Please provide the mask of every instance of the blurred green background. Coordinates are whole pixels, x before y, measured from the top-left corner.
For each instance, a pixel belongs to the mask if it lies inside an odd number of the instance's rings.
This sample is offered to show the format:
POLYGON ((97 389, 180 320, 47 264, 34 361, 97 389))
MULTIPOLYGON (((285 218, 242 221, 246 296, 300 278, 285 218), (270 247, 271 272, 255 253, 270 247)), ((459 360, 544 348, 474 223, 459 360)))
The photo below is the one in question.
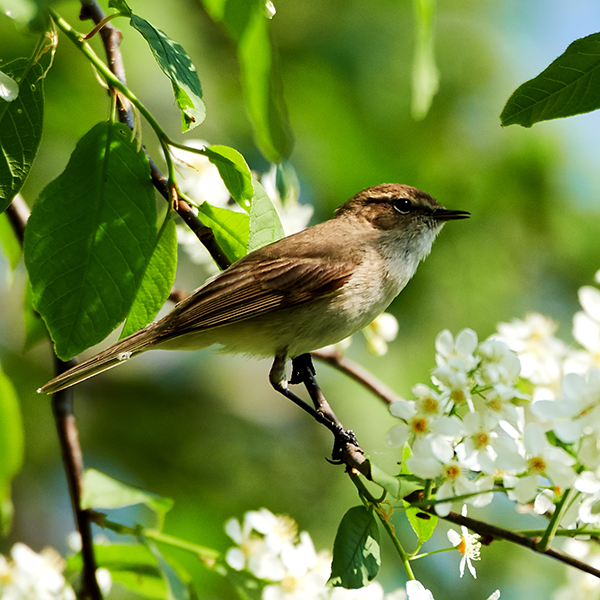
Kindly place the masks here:
MULTIPOLYGON (((406 0, 320 0, 316 2, 278 0, 271 30, 281 55, 286 98, 297 143, 291 159, 301 182, 301 201, 315 204, 315 222, 329 217, 336 206, 363 188, 383 182, 409 183, 429 192, 447 207, 471 211, 471 220, 448 224, 411 283, 390 308, 400 322, 400 332, 385 358, 369 356, 359 335, 347 353, 405 396, 416 382, 426 382, 434 362, 434 338, 441 329, 474 328, 483 339, 493 332, 497 323, 537 310, 557 320, 562 338, 571 343, 570 320, 577 307, 577 287, 589 283, 600 266, 600 171, 597 166, 600 121, 597 113, 538 125, 531 130, 500 127, 498 115, 513 89, 545 68, 574 39, 597 31, 600 6, 594 1, 439 0, 435 25, 440 90, 427 117, 418 123, 410 117, 411 68, 415 35, 412 3, 406 0)), ((165 531, 224 551, 229 544, 222 527, 226 519, 263 506, 292 516, 312 536, 317 549, 330 548, 341 516, 358 498, 342 469, 328 464, 331 436, 270 389, 267 377, 269 363, 212 354, 154 352, 77 388, 76 410, 85 463, 129 483, 176 499, 165 531)), ((66 552, 65 537, 74 527, 48 399, 34 393, 52 374, 51 352, 46 343, 24 353, 21 311, 26 273, 21 263, 13 279, 5 259, 0 255, 0 360, 22 400, 26 440, 26 464, 14 483, 15 521, 10 537, 0 541, 3 554, 19 539, 38 551, 47 544, 66 552)), ((183 45, 195 63, 204 89, 208 120, 187 136, 236 147, 258 172, 269 168, 255 147, 241 94, 235 50, 228 36, 209 19, 198 0, 131 1, 133 9, 183 45)), ((23 193, 28 203, 63 169, 79 137, 108 115, 108 99, 83 57, 62 35, 54 65, 46 80, 45 130, 40 151, 23 193)), ((415 563, 415 574, 439 598, 482 599, 500 587, 503 600, 548 598, 564 578, 564 570, 524 549, 497 542, 483 548, 476 581, 458 579, 458 553, 441 554, 415 563)), ((383 441, 393 421, 384 406, 356 385, 323 365, 317 365, 320 383, 343 424, 355 430, 365 450, 392 471, 398 457, 383 441)), ((162 76, 142 38, 123 21, 116 21, 125 34, 122 46, 129 85, 174 139, 184 141, 169 82, 162 76)), ((205 598, 234 598, 232 588, 186 555, 180 556, 205 598)), ((0 16, 0 59, 28 56, 36 42, 0 16)), ((507 525, 532 526, 533 521, 515 515, 511 505, 498 499, 486 510, 469 514, 507 525)), ((381 583, 389 590, 404 584, 405 576, 390 544, 384 542, 381 583)), ((177 285, 187 291, 199 286, 197 270, 182 253, 177 285)), ((58 11, 79 29, 77 1, 58 4, 58 11)), ((443 523, 427 550, 448 546, 443 523)), ((149 519, 144 512, 128 511, 114 516, 129 522, 149 519)), ((157 157, 157 145, 148 130, 143 141, 157 157)), ((399 513, 394 520, 409 541, 399 513)))

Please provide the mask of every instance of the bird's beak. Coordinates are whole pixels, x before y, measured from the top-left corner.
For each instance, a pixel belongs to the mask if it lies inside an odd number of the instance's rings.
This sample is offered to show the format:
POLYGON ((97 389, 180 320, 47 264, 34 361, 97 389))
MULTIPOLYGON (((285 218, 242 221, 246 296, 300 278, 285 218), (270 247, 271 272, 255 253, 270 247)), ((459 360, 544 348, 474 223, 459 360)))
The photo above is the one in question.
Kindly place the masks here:
POLYGON ((439 208, 434 210, 432 216, 435 220, 440 221, 445 221, 454 220, 465 219, 470 217, 470 213, 466 211, 458 210, 450 210, 443 208, 439 208))

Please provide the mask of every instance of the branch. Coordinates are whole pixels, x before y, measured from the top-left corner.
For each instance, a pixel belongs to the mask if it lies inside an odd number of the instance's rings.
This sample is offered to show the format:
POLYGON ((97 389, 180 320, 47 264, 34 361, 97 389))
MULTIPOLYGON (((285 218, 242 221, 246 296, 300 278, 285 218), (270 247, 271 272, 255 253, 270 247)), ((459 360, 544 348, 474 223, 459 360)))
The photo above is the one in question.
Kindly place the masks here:
MULTIPOLYGON (((71 501, 77 527, 81 537, 83 566, 83 589, 80 595, 81 599, 103 600, 96 576, 97 565, 95 560, 90 516, 87 510, 81 509, 83 461, 73 409, 73 388, 68 388, 58 392, 52 396, 52 406, 70 493, 71 501)), ((75 361, 64 362, 55 357, 56 375, 60 375, 74 365, 75 361)))
POLYGON ((311 355, 320 360, 330 365, 356 381, 383 401, 387 406, 401 398, 394 392, 362 366, 344 357, 340 353, 333 350, 318 350, 311 352, 311 355))
POLYGON ((437 515, 434 510, 428 509, 426 512, 453 523, 467 528, 480 535, 482 539, 482 543, 488 545, 495 539, 502 539, 530 549, 534 552, 548 556, 563 563, 594 576, 600 579, 600 570, 588 564, 551 547, 543 548, 539 547, 539 538, 526 536, 520 533, 481 521, 453 512, 444 517, 437 515))
MULTIPOLYGON (((152 183, 157 190, 169 204, 173 204, 175 209, 186 224, 190 228, 212 256, 219 268, 223 270, 230 266, 231 262, 216 241, 212 229, 205 225, 178 194, 176 190, 169 188, 168 181, 144 149, 150 163, 152 183)), ((122 37, 121 32, 106 20, 100 31, 109 67, 112 73, 122 85, 126 87, 125 69, 119 47, 122 37)), ((81 20, 90 19, 97 25, 104 21, 106 16, 96 0, 81 0, 82 8, 80 15, 81 20)), ((119 120, 133 130, 134 123, 131 109, 122 107, 119 101, 119 120)), ((111 86, 111 81, 106 82, 111 86)))

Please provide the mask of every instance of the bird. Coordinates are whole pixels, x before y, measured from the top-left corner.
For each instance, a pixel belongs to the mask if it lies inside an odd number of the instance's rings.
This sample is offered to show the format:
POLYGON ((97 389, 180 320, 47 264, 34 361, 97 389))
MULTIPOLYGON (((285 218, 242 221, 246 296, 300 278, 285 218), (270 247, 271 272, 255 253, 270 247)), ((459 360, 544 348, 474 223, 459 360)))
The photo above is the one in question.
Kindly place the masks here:
POLYGON ((196 350, 216 346, 219 351, 274 359, 269 378, 274 388, 280 391, 287 389, 286 366, 287 361, 328 345, 334 344, 364 328, 385 310, 411 279, 421 261, 429 254, 433 242, 446 221, 469 218, 470 212, 445 209, 430 195, 414 187, 398 184, 381 184, 363 190, 337 208, 332 218, 262 247, 251 252, 211 279, 178 304, 165 316, 85 360, 46 383, 37 391, 52 394, 122 364, 151 349, 176 350, 196 350))

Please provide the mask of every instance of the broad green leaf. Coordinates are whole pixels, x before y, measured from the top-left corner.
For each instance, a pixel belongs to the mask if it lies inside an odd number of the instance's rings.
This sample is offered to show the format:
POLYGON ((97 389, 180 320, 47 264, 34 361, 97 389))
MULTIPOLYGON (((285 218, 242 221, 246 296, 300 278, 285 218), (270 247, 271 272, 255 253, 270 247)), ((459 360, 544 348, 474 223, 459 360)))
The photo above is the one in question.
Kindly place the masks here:
POLYGON ((120 337, 125 337, 140 329, 152 321, 168 298, 175 279, 177 263, 177 234, 175 224, 169 216, 167 220, 157 237, 156 246, 146 270, 136 297, 127 318, 120 337))
POLYGON ((365 586, 376 577, 380 566, 380 555, 379 532, 373 509, 362 506, 357 506, 348 510, 342 519, 335 538, 333 552, 332 571, 329 581, 332 585, 349 589, 357 589, 365 586))
POLYGON ((264 0, 203 0, 206 9, 215 21, 222 23, 237 44, 241 76, 248 111, 254 130, 257 143, 262 153, 270 162, 277 163, 290 155, 293 148, 294 141, 283 96, 283 89, 278 56, 271 42, 269 31, 270 21, 266 14, 264 0))
POLYGON ((398 499, 400 496, 400 482, 398 478, 390 475, 382 469, 369 458, 371 469, 371 477, 373 482, 379 485, 392 495, 393 499, 398 499))
POLYGON ((164 558, 154 543, 145 538, 143 538, 144 543, 148 546, 158 562, 161 573, 167 585, 167 596, 168 600, 190 600, 190 595, 186 585, 177 572, 164 558))
POLYGON ((254 194, 254 189, 252 183, 252 176, 249 168, 243 156, 236 150, 230 147, 215 145, 206 147, 202 152, 217 168, 221 177, 233 199, 247 212, 249 212, 254 194))
POLYGON ((203 223, 212 229, 217 242, 229 259, 233 262, 240 259, 247 253, 247 249, 249 230, 249 217, 246 213, 236 212, 227 209, 215 207, 205 202, 199 206, 199 217, 203 223))
POLYGON ((25 288, 23 307, 23 314, 25 330, 25 335, 24 350, 28 350, 41 341, 48 339, 49 335, 43 320, 33 306, 33 295, 31 285, 28 279, 25 288))
POLYGON ((196 69, 189 56, 181 45, 168 37, 165 33, 131 11, 131 10, 123 0, 115 0, 108 4, 129 17, 131 26, 139 32, 146 39, 159 66, 165 75, 171 80, 177 105, 182 113, 182 131, 186 132, 200 124, 205 119, 205 106, 202 100, 202 90, 196 69))
POLYGON ((95 469, 87 469, 84 474, 83 483, 82 508, 97 508, 108 509, 141 504, 145 505, 156 513, 166 513, 173 507, 173 499, 159 496, 155 494, 129 486, 95 469))
POLYGON ((12 521, 13 507, 11 499, 11 481, 21 468, 24 454, 24 435, 19 404, 16 392, 11 382, 0 366, 0 497, 0 531, 4 536, 8 533, 12 521))
POLYGON ((16 80, 19 86, 19 95, 13 102, 0 101, 0 213, 6 209, 25 182, 38 149, 42 132, 44 99, 43 86, 43 68, 38 64, 31 65, 29 59, 19 58, 2 66, 2 72, 16 80))
POLYGON ((252 203, 249 225, 249 232, 247 250, 248 253, 252 251, 284 237, 285 233, 278 214, 271 200, 260 183, 254 179, 255 197, 252 203))
MULTIPOLYGON (((164 600, 167 596, 167 586, 155 557, 149 548, 141 544, 94 544, 94 553, 98 566, 109 570, 114 584, 119 584, 128 590, 145 598, 164 600)), ((67 558, 67 570, 72 573, 77 574, 81 573, 83 566, 81 552, 67 558)))
POLYGON ((0 248, 8 260, 11 270, 16 269, 22 254, 22 249, 18 239, 14 232, 6 214, 0 214, 0 248))
POLYGON ((412 77, 412 95, 411 110, 414 120, 422 120, 427 115, 433 99, 439 88, 439 73, 435 60, 435 50, 433 24, 435 13, 435 0, 413 0, 415 19, 415 44, 412 77))
POLYGON ((119 124, 100 123, 80 140, 64 172, 45 188, 35 203, 26 229, 24 246, 25 262, 33 288, 34 306, 46 323, 59 358, 66 360, 105 338, 127 316, 137 294, 155 246, 157 210, 147 159, 132 138, 130 130, 119 124))
POLYGON ((409 503, 405 501, 403 501, 407 518, 413 530, 417 536, 419 543, 425 543, 432 535, 436 527, 438 520, 437 516, 425 513, 420 509, 416 507, 411 507, 409 503))
POLYGON ((596 33, 580 39, 569 45, 566 51, 537 76, 518 87, 508 100, 501 114, 500 119, 503 126, 518 124, 528 128, 541 121, 571 116, 592 111, 600 108, 600 33, 596 33))
POLYGON ((131 9, 127 3, 123 0, 109 0, 109 7, 114 8, 126 16, 131 17, 132 13, 131 9))

